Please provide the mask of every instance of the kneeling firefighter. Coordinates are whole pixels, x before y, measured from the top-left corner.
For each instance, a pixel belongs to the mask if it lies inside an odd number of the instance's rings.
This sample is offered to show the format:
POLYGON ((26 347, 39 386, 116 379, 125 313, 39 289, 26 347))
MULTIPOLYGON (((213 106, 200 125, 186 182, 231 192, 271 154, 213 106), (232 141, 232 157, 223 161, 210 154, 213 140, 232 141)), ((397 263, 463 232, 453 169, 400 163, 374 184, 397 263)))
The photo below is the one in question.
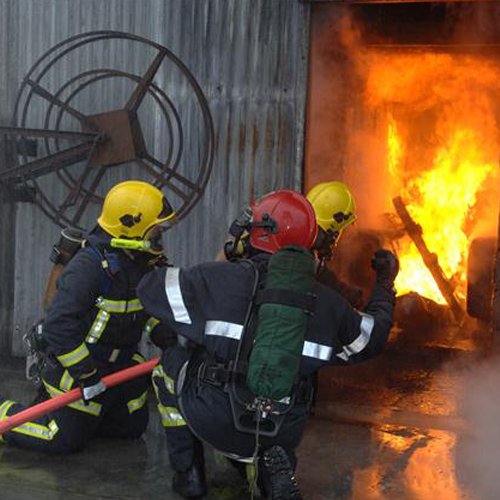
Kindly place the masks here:
POLYGON ((373 262, 377 279, 367 306, 362 313, 356 311, 335 291, 317 282, 315 278, 315 261, 311 250, 315 247, 318 228, 313 208, 307 199, 295 191, 281 190, 265 195, 233 223, 249 233, 247 259, 207 263, 184 269, 169 268, 156 270, 143 278, 138 288, 138 295, 146 310, 197 347, 189 351, 179 345, 165 351, 153 378, 165 427, 171 465, 175 471, 172 488, 187 499, 206 494, 202 440, 232 459, 257 461, 258 483, 266 496, 273 499, 301 498, 294 476, 295 450, 300 442, 308 415, 312 394, 312 376, 321 366, 362 362, 380 353, 387 339, 392 323, 394 296, 393 283, 398 271, 398 261, 390 251, 378 250, 373 262))
MULTIPOLYGON (((153 269, 166 263, 161 236, 163 224, 170 220, 175 214, 164 196, 156 187, 142 181, 127 181, 116 185, 108 192, 95 228, 78 245, 78 238, 73 237, 73 250, 69 252, 56 249, 51 258, 57 265, 64 264, 54 295, 47 308, 46 316, 37 329, 38 346, 43 345, 44 366, 41 373, 42 389, 41 399, 48 399, 78 386, 82 387, 83 399, 75 402, 62 409, 21 425, 4 434, 1 439, 7 443, 21 447, 50 452, 61 453, 81 450, 92 436, 135 438, 141 436, 148 422, 148 411, 146 400, 149 377, 144 376, 107 390, 101 380, 103 376, 144 361, 138 350, 138 344, 143 333, 149 334, 154 342, 165 347, 166 335, 157 319, 147 315, 137 297, 136 288, 141 278, 153 269)), ((24 406, 13 401, 0 399, 0 421, 22 410, 24 406)))

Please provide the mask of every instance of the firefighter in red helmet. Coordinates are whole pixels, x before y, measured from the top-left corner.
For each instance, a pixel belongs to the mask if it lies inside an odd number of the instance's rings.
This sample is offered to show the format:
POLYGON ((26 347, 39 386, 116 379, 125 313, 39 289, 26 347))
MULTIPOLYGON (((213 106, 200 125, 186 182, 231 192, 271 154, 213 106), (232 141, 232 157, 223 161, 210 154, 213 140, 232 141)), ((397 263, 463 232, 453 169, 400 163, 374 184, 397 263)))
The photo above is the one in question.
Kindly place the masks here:
MULTIPOLYGON (((363 290, 352 286, 338 278, 328 265, 332 258, 333 252, 344 230, 351 224, 356 221, 356 208, 353 194, 345 183, 337 181, 331 181, 318 184, 308 192, 306 197, 313 207, 318 227, 318 233, 314 247, 314 251, 317 257, 317 279, 322 283, 338 291, 355 308, 360 309, 364 306, 363 290)), ((248 257, 251 247, 248 240, 249 236, 248 231, 242 234, 237 219, 230 229, 230 235, 234 238, 226 243, 224 249, 224 257, 228 260, 248 257)), ((223 257, 221 253, 216 259, 219 260, 223 257)))
POLYGON ((321 366, 358 363, 381 353, 391 327, 394 298, 393 282, 398 271, 398 261, 391 252, 380 249, 373 262, 377 279, 368 305, 362 313, 355 311, 338 293, 316 282, 313 251, 318 235, 318 227, 313 207, 305 197, 295 191, 279 190, 262 197, 240 215, 231 226, 235 246, 240 243, 241 235, 246 234, 247 258, 201 264, 190 268, 168 268, 154 271, 143 278, 138 288, 139 297, 146 310, 178 334, 182 344, 190 343, 191 349, 179 345, 164 352, 153 378, 166 435, 170 461, 175 471, 173 489, 186 498, 193 498, 207 493, 201 439, 233 460, 257 462, 259 487, 267 498, 302 499, 294 475, 296 460, 294 452, 300 442, 308 415, 312 394, 312 376, 321 366))

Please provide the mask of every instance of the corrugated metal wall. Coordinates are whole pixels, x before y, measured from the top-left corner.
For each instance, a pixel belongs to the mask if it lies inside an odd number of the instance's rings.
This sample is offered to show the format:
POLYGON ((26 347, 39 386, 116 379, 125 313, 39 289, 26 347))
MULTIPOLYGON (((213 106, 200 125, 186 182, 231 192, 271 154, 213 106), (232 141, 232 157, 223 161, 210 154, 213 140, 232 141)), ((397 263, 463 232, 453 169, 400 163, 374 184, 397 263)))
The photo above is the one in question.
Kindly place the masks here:
MULTIPOLYGON (((15 97, 24 76, 36 59, 58 42, 80 33, 99 30, 117 30, 142 36, 167 47, 185 63, 198 81, 207 98, 215 128, 216 144, 214 168, 203 197, 190 214, 166 235, 169 254, 176 264, 187 265, 213 258, 222 245, 229 224, 245 202, 274 188, 287 187, 300 188, 302 176, 304 118, 310 5, 294 0, 0 0, 0 52, 3 58, 0 78, 1 122, 13 112, 15 97)), ((36 206, 20 203, 17 207, 15 248, 14 277, 13 300, 14 304, 12 349, 15 354, 22 354, 20 334, 41 312, 41 296, 49 267, 48 254, 60 231, 36 206)), ((88 55, 61 64, 57 74, 50 77, 64 82, 77 71, 89 68, 95 63, 103 66, 120 58, 130 72, 144 73, 146 55, 140 51, 121 52, 117 49, 99 54, 99 61, 92 61, 88 55)), ((106 103, 113 97, 107 92, 95 92, 78 97, 79 108, 106 110, 106 103)), ((169 85, 167 76, 157 84, 166 88, 173 102, 183 98, 182 89, 169 85)), ((186 115, 186 144, 196 143, 195 123, 186 115)), ((195 147, 184 151, 183 162, 196 163, 199 153, 195 147)), ((12 295, 12 284, 3 278, 0 284, 1 296, 12 295)), ((144 131, 153 136, 155 149, 161 150, 162 134, 156 130, 144 131)), ((57 193, 58 187, 53 178, 43 184, 49 195, 57 193)), ((120 178, 111 173, 105 182, 112 183, 120 178)), ((30 111, 42 115, 44 106, 30 111)), ((2 250, 3 266, 9 255, 2 250)), ((121 87, 115 93, 126 92, 121 87)))

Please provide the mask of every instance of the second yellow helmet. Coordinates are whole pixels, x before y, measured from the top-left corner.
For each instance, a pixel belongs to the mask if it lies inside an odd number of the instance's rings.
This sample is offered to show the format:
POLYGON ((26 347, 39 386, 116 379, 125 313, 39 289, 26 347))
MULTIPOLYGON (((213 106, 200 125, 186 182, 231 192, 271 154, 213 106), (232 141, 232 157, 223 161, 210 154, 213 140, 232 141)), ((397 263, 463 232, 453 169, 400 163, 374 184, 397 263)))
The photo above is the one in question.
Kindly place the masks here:
POLYGON ((307 199, 311 202, 315 212, 318 225, 325 231, 330 231, 338 238, 344 228, 356 220, 355 210, 356 210, 354 198, 347 185, 342 182, 336 181, 332 181, 319 184, 312 188, 307 195, 307 199))

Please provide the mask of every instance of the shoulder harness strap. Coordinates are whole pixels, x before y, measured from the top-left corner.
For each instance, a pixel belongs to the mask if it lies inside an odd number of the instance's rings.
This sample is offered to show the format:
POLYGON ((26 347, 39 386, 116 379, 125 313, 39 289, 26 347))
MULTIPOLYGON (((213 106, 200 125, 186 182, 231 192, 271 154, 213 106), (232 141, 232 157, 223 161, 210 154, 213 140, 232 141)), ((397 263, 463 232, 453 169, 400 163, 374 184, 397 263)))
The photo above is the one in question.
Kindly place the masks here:
POLYGON ((100 249, 95 245, 90 244, 86 239, 83 248, 88 251, 88 253, 100 262, 103 272, 103 280, 101 280, 101 289, 103 294, 109 293, 113 277, 120 271, 119 255, 114 252, 108 252, 100 249))

